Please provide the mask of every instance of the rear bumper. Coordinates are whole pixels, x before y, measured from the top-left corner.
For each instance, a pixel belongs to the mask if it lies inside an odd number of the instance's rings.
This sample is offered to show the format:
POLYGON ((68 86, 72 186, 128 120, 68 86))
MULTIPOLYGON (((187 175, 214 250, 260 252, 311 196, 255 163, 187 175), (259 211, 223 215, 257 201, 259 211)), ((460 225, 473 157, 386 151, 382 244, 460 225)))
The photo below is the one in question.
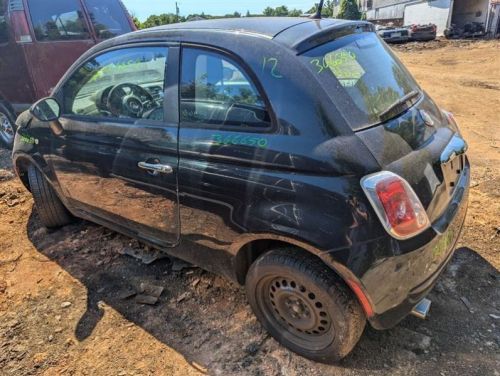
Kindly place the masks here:
POLYGON ((444 214, 434 222, 432 228, 428 232, 434 235, 426 235, 433 238, 427 243, 413 250, 387 259, 370 269, 361 279, 368 297, 371 301, 374 314, 367 319, 375 329, 387 329, 393 327, 409 314, 414 307, 431 291, 439 277, 451 259, 465 219, 467 210, 470 178, 470 168, 467 164, 458 183, 453 196, 444 214), (378 278, 379 284, 374 283, 378 278))

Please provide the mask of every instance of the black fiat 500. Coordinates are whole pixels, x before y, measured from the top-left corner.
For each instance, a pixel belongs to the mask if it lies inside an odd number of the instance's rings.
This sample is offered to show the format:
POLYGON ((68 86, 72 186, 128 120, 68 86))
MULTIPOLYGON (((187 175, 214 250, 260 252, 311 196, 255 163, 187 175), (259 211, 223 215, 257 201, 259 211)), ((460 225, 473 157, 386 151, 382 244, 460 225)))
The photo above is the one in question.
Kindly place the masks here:
POLYGON ((109 227, 246 286, 249 303, 264 327, 280 342, 300 355, 322 362, 333 362, 347 355, 359 340, 367 320, 375 329, 391 328, 411 312, 426 296, 451 257, 466 214, 470 169, 465 153, 467 147, 451 114, 439 109, 380 38, 370 23, 327 19, 281 18, 249 18, 191 22, 139 31, 105 41, 84 54, 65 75, 50 96, 19 117, 13 157, 18 176, 33 195, 40 220, 47 227, 63 226, 77 216, 109 227))

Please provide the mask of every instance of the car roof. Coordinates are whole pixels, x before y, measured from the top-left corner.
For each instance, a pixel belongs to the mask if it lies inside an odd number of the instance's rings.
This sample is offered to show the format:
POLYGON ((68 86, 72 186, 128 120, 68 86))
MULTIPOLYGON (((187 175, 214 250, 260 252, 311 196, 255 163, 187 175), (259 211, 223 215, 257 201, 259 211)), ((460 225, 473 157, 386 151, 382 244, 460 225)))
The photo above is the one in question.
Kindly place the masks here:
POLYGON ((306 18, 284 17, 245 17, 243 18, 226 18, 206 20, 199 20, 159 26, 148 29, 157 31, 164 30, 198 30, 202 29, 208 31, 228 31, 249 33, 254 34, 258 34, 269 37, 274 37, 281 32, 289 28, 305 22, 313 21, 306 18))
POLYGON ((359 24, 372 26, 372 24, 362 21, 356 21, 332 19, 314 19, 303 17, 244 17, 242 18, 229 18, 206 20, 200 20, 159 26, 139 31, 142 34, 167 32, 172 31, 182 31, 184 35, 202 31, 205 33, 218 32, 251 34, 275 40, 292 48, 300 45, 305 41, 319 34, 327 33, 333 29, 359 25, 359 24))
POLYGON ((176 42, 192 42, 200 39, 201 34, 205 40, 215 36, 211 40, 215 43, 227 45, 235 42, 237 35, 249 35, 274 41, 293 50, 297 53, 301 53, 315 46, 345 35, 351 33, 365 31, 374 31, 374 26, 370 22, 330 19, 313 19, 302 17, 243 17, 193 21, 159 26, 140 30, 114 37, 100 43, 85 53, 81 58, 86 58, 93 54, 111 47, 134 42, 161 40, 166 37, 176 42))

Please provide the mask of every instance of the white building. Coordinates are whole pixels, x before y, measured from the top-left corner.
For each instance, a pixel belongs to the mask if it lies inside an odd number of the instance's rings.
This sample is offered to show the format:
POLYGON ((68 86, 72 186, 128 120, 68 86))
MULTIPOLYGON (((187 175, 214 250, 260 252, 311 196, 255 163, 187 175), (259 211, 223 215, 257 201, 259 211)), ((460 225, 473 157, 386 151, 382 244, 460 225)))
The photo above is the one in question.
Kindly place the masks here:
POLYGON ((362 10, 366 12, 368 20, 376 22, 393 22, 397 25, 426 24, 431 22, 437 25, 438 35, 443 35, 444 30, 449 27, 452 23, 462 28, 466 23, 477 22, 483 23, 487 32, 490 37, 495 37, 500 35, 500 0, 362 0, 362 10))

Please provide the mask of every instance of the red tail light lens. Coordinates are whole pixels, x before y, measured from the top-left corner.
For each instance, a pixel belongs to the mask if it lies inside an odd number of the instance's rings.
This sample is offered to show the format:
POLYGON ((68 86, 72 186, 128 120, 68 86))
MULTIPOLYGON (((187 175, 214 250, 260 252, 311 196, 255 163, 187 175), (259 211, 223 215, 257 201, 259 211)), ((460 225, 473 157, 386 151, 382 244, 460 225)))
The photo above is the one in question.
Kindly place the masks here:
POLYGON ((21 11, 11 11, 11 17, 12 27, 15 37, 16 43, 28 43, 32 42, 32 38, 25 13, 22 9, 21 11))
POLYGON ((430 223, 425 210, 420 201, 411 187, 406 180, 395 174, 387 171, 383 171, 378 173, 366 176, 361 181, 362 187, 387 232, 394 237, 401 240, 410 238, 420 233, 429 227, 430 223))

